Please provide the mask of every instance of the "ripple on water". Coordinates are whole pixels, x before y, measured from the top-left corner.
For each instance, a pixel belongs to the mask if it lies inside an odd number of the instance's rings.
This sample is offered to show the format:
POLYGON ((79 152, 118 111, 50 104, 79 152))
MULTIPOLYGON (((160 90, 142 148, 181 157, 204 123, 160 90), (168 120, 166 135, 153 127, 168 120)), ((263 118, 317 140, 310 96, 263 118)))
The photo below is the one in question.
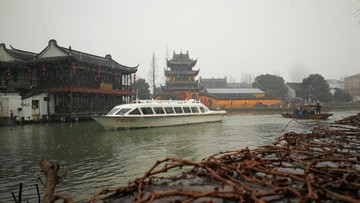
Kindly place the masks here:
MULTIPOLYGON (((105 187, 114 187, 125 185, 136 177, 141 177, 156 161, 169 157, 183 158, 198 161, 209 156, 220 152, 236 150, 248 147, 252 148, 270 144, 284 131, 306 131, 315 125, 320 125, 332 122, 335 119, 323 122, 303 121, 291 122, 277 114, 267 115, 227 115, 222 122, 205 124, 124 131, 107 131, 94 122, 81 122, 72 124, 64 123, 40 125, 31 125, 4 127, 0 127, 0 159, 1 163, 0 172, 0 196, 4 202, 13 202, 11 192, 17 193, 19 182, 24 183, 24 201, 37 202, 35 183, 40 184, 36 179, 40 171, 38 160, 43 157, 50 161, 59 162, 62 168, 69 168, 69 173, 64 182, 58 185, 56 191, 60 193, 75 197, 75 201, 86 201, 95 193, 105 187)), ((359 111, 335 112, 338 118, 356 114, 359 111)))

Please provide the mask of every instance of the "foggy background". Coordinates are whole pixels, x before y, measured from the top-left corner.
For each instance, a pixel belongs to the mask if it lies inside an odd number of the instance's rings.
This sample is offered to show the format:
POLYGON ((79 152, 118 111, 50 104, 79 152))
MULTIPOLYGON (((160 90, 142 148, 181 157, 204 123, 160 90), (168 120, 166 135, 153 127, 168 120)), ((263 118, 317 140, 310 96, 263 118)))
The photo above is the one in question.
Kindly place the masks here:
POLYGON ((75 50, 101 56, 110 54, 115 61, 126 66, 139 66, 137 78, 149 79, 153 52, 157 60, 157 82, 164 78, 165 58, 172 58, 173 50, 177 53, 189 51, 190 58, 199 60, 194 69, 200 69, 199 77, 208 78, 228 77, 228 82, 248 81, 249 76, 253 78, 261 74, 273 74, 283 77, 286 82, 300 82, 310 74, 319 73, 326 79, 338 79, 360 73, 360 0, 224 0, 220 1, 210 0, 131 0, 127 1, 111 0, 98 1, 88 0, 64 0, 60 1, 32 0, 23 1, 15 0, 0 0, 0 43, 4 43, 8 49, 10 44, 15 48, 38 53, 46 47, 50 39, 55 39, 60 46, 66 47, 70 46, 75 50))

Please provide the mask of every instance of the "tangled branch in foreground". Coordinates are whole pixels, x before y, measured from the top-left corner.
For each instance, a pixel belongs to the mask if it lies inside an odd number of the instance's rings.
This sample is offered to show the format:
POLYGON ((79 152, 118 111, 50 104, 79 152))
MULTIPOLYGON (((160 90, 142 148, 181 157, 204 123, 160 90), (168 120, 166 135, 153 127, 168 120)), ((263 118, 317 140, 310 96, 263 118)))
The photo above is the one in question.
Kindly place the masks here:
POLYGON ((141 177, 123 187, 102 190, 92 198, 90 202, 191 202, 281 202, 285 201, 294 202, 358 202, 360 197, 360 114, 336 122, 328 126, 315 128, 311 133, 285 133, 275 141, 272 145, 264 146, 251 150, 247 148, 229 152, 216 154, 198 162, 180 159, 168 158, 156 162, 154 166, 141 177), (173 170, 179 174, 174 176, 161 176, 173 170))

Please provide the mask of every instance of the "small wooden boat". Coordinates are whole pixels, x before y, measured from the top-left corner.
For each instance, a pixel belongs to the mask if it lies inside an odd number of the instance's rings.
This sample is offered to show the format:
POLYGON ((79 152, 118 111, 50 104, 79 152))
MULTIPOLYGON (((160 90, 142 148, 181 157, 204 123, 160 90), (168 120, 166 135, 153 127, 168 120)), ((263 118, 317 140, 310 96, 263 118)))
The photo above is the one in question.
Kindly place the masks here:
POLYGON ((281 113, 282 116, 286 118, 301 119, 310 119, 321 120, 325 120, 329 118, 329 117, 333 115, 332 113, 313 114, 304 114, 298 115, 300 114, 285 113, 281 113))
POLYGON ((301 119, 306 119, 325 120, 327 119, 334 114, 330 113, 320 113, 320 111, 322 107, 318 102, 316 105, 311 104, 298 106, 299 107, 293 107, 293 113, 281 113, 282 116, 286 118, 301 119))
POLYGON ((107 115, 101 116, 93 116, 92 118, 107 129, 119 129, 142 128, 157 127, 181 125, 200 123, 204 123, 221 121, 226 113, 224 110, 211 110, 199 101, 191 99, 192 100, 138 100, 134 103, 126 104, 122 104, 114 107, 107 115))

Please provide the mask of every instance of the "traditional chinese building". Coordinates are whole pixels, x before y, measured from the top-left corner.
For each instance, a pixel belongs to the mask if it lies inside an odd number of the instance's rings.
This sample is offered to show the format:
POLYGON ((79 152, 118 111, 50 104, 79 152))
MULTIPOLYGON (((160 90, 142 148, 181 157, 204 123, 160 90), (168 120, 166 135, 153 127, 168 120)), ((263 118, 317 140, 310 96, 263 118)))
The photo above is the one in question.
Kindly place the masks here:
POLYGON ((26 64, 26 61, 31 59, 35 57, 36 53, 29 52, 16 49, 12 47, 8 50, 2 42, 0 45, 0 92, 6 93, 20 93, 31 85, 28 76, 28 72, 29 68, 26 64))
POLYGON ((130 67, 122 65, 112 59, 111 55, 107 55, 103 57, 90 54, 59 46, 55 40, 50 40, 47 47, 38 54, 13 49, 6 49, 3 43, 0 48, 0 96, 12 93, 18 93, 22 101, 20 107, 12 110, 14 115, 26 120, 36 120, 51 117, 65 119, 106 113, 116 105, 129 102, 132 96, 131 84, 135 79, 135 75, 138 66, 134 67, 130 67))
POLYGON ((177 98, 182 99, 187 99, 189 98, 198 99, 199 90, 203 89, 203 86, 200 86, 195 78, 198 74, 200 70, 193 70, 193 69, 197 62, 197 58, 196 60, 191 59, 188 52, 185 54, 181 53, 177 55, 174 51, 172 59, 167 59, 167 68, 165 69, 165 73, 166 81, 165 86, 161 87, 163 94, 168 95, 176 95, 177 98))
POLYGON ((171 95, 176 97, 169 97, 176 99, 199 99, 211 108, 217 108, 217 107, 233 109, 257 107, 270 106, 279 106, 282 104, 282 100, 278 99, 269 99, 265 98, 265 93, 259 89, 255 88, 232 88, 232 86, 227 83, 226 78, 214 78, 208 79, 204 78, 200 78, 199 81, 194 78, 199 74, 199 70, 192 70, 196 64, 197 60, 190 59, 188 51, 186 54, 181 53, 177 55, 174 51, 172 59, 167 60, 167 67, 165 70, 166 82, 165 86, 162 86, 162 97, 171 95))

